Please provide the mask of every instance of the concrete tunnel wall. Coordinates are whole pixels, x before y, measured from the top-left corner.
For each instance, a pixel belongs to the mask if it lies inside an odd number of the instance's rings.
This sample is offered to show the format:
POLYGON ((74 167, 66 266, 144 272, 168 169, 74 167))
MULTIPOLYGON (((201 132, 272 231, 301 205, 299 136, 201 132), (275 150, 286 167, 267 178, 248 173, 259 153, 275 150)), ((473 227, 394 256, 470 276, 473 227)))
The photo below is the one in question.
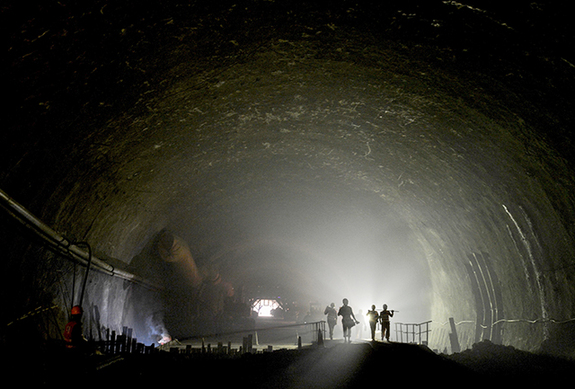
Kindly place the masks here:
MULTIPOLYGON (((405 322, 433 321, 430 347, 450 350, 448 318, 454 317, 463 349, 484 338, 534 351, 546 341, 564 347, 557 324, 574 318, 573 253, 573 174, 565 138, 554 144, 550 134, 559 134, 571 124, 558 106, 538 104, 564 86, 548 87, 565 73, 549 75, 517 59, 504 65, 523 76, 512 79, 490 60, 468 57, 467 51, 480 50, 483 44, 469 40, 463 51, 448 33, 440 40, 430 39, 424 30, 435 11, 445 18, 433 22, 445 28, 463 19, 502 35, 504 47, 519 36, 472 7, 456 7, 448 2, 428 7, 413 5, 413 13, 395 9, 390 27, 366 27, 348 15, 367 13, 342 6, 342 15, 290 11, 251 1, 240 16, 233 16, 241 7, 213 11, 201 23, 165 9, 146 33, 145 40, 170 25, 181 34, 178 42, 149 50, 139 64, 142 73, 131 84, 142 93, 108 94, 102 85, 99 105, 87 94, 77 123, 44 113, 30 126, 14 125, 33 137, 46 127, 53 138, 25 139, 26 150, 13 147, 9 167, 2 175, 3 188, 57 231, 90 243, 96 255, 145 278, 164 283, 151 247, 157 234, 165 228, 184 238, 199 263, 218 262, 222 275, 234 285, 257 284, 282 285, 282 290, 305 301, 338 302, 345 296, 356 310, 386 303, 401 311, 394 320, 405 322), (230 23, 229 31, 216 31, 219 24, 230 23), (115 110, 104 111, 101 105, 115 105, 115 110), (253 16, 266 7, 271 14, 253 16), (419 20, 414 36, 411 20, 419 20), (153 53, 165 59, 159 66, 153 53)), ((165 309, 157 293, 129 282, 93 272, 85 296, 93 327, 133 327, 141 339, 154 342, 161 333, 165 309)), ((53 300, 64 312, 80 273, 67 260, 31 246, 8 226, 3 229, 16 242, 6 243, 11 253, 9 268, 18 268, 25 283, 20 286, 28 301, 53 300)), ((75 90, 54 85, 54 92, 42 92, 57 102, 56 94, 72 95, 75 90)), ((168 331, 177 336, 189 335, 176 324, 168 331)), ((131 76, 111 73, 110 80, 131 76)), ((115 27, 130 25, 107 19, 115 27)))

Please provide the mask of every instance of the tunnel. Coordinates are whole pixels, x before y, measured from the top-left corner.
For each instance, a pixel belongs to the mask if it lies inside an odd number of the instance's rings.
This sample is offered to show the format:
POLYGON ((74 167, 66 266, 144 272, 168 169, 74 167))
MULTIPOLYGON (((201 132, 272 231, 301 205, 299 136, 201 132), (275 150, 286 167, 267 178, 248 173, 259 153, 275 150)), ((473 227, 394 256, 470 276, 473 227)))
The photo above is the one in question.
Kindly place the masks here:
POLYGON ((59 337, 71 307, 80 301, 85 311, 85 331, 95 337, 101 329, 130 327, 144 343, 157 343, 165 336, 183 338, 212 328, 195 326, 199 284, 226 285, 227 308, 242 307, 253 297, 272 297, 305 311, 311 301, 324 305, 347 298, 355 311, 385 304, 397 311, 393 320, 408 323, 431 321, 429 348, 453 353, 451 319, 462 351, 483 340, 524 350, 572 355, 575 311, 573 128, 574 57, 572 52, 573 34, 563 6, 550 1, 520 2, 513 7, 490 1, 333 1, 328 6, 313 2, 265 1, 159 1, 152 3, 94 0, 80 3, 65 1, 27 5, 9 0, 1 9, 4 42, 3 71, 5 101, 0 182, 5 347, 28 339, 35 345, 59 337))

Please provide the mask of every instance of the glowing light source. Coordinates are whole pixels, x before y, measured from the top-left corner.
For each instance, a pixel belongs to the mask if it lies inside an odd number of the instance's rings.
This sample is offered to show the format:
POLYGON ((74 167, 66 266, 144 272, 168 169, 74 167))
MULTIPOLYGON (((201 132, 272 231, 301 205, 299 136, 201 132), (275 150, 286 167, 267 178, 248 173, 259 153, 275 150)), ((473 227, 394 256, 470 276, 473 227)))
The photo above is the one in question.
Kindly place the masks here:
POLYGON ((280 305, 276 299, 256 299, 252 305, 252 311, 257 312, 259 317, 269 317, 273 316, 273 310, 280 308, 280 305))

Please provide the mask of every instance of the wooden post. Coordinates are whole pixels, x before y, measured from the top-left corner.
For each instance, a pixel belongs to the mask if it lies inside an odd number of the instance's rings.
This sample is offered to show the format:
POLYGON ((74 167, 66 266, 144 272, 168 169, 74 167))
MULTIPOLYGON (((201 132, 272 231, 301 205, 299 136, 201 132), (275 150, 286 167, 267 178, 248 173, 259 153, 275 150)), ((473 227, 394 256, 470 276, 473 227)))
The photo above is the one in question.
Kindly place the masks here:
POLYGON ((457 334, 455 323, 453 317, 449 318, 449 319, 451 330, 450 336, 449 334, 451 344, 452 352, 460 352, 460 347, 457 334))
POLYGON ((108 327, 106 330, 106 339, 104 343, 104 352, 106 353, 110 352, 110 330, 108 327))
POLYGON ((117 335, 116 349, 116 353, 121 353, 125 351, 125 335, 119 335, 118 337, 117 335))
POLYGON ((250 334, 248 336, 248 348, 247 352, 251 353, 253 350, 253 336, 254 335, 250 334))
POLYGON ((114 331, 112 331, 110 341, 109 350, 111 354, 115 354, 116 352, 116 332, 114 331))
POLYGON ((124 350, 128 353, 131 353, 132 351, 132 336, 133 332, 132 328, 127 328, 126 333, 126 350, 124 350))

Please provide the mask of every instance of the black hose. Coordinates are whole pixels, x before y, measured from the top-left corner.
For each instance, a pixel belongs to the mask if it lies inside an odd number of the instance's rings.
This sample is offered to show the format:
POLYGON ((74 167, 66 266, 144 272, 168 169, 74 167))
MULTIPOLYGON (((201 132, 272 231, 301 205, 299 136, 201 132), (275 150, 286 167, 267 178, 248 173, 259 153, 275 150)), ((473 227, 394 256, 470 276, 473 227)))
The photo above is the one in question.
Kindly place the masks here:
POLYGON ((79 301, 77 305, 82 306, 83 300, 84 295, 91 264, 92 254, 91 246, 86 242, 79 242, 75 244, 77 245, 75 246, 80 246, 82 245, 86 247, 88 252, 88 259, 86 268, 83 282, 79 301))

